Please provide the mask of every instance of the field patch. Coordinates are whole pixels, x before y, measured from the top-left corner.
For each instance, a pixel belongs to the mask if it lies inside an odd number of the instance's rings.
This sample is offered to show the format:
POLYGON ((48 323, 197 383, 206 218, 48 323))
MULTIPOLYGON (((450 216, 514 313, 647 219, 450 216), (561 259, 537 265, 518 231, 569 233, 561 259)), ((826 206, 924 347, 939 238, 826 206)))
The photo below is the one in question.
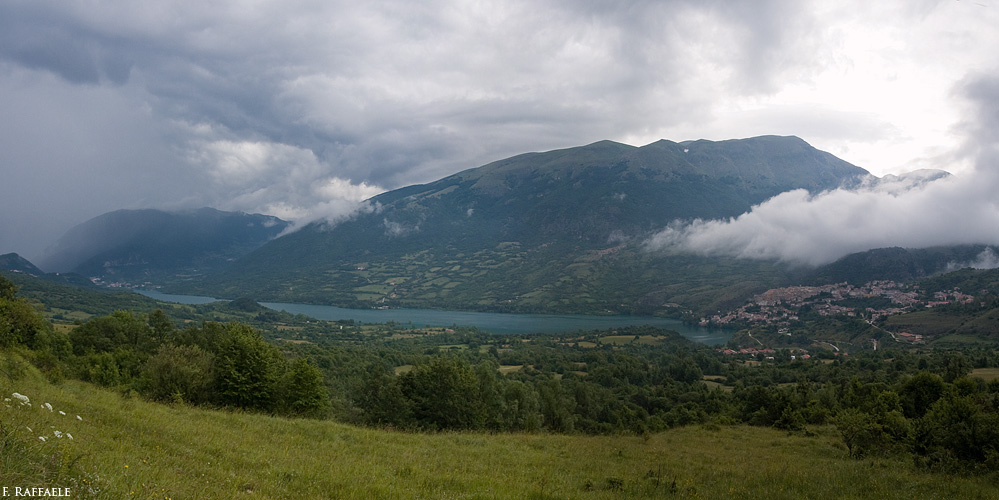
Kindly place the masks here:
POLYGON ((982 379, 988 382, 995 380, 999 380, 999 368, 976 368, 971 372, 971 377, 977 377, 982 379))
POLYGON ((728 392, 733 392, 734 387, 725 385, 723 382, 727 378, 723 376, 711 375, 706 375, 702 377, 702 381, 709 389, 713 389, 717 388, 723 391, 728 392))
POLYGON ((627 345, 632 343, 646 345, 654 345, 660 343, 661 337, 649 335, 636 336, 634 335, 613 335, 599 338, 601 343, 611 345, 627 345))

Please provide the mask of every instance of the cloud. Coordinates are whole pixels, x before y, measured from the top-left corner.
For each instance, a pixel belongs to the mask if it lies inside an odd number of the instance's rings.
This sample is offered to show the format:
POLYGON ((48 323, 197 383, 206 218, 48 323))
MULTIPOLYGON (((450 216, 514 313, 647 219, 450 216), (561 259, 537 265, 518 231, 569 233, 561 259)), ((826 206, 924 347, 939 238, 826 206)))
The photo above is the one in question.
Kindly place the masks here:
POLYGON ((322 218, 335 222, 364 209, 362 202, 386 190, 380 187, 328 175, 326 166, 309 150, 278 143, 218 140, 194 146, 189 153, 192 163, 199 163, 211 176, 213 193, 224 193, 222 206, 226 209, 271 214, 286 220, 294 221, 292 229, 322 218))
POLYGON ((999 244, 999 206, 987 196, 967 196, 979 190, 972 178, 948 177, 906 188, 892 182, 887 186, 879 184, 853 190, 841 189, 810 195, 805 189, 786 192, 752 208, 751 212, 726 220, 696 220, 689 223, 677 223, 650 238, 649 247, 659 250, 689 252, 757 259, 770 259, 814 266, 828 263, 848 254, 875 248, 898 246, 911 248, 974 243, 999 244))
POLYGON ((202 205, 267 213, 304 220, 317 216, 339 217, 359 194, 425 182, 515 154, 574 146, 605 139, 643 145, 659 139, 724 139, 778 133, 820 139, 824 150, 857 152, 921 140, 938 149, 947 139, 911 130, 905 123, 950 122, 949 96, 932 94, 940 80, 951 80, 994 56, 996 14, 967 2, 837 3, 791 0, 682 0, 625 2, 548 0, 318 2, 313 0, 122 3, 118 1, 8 0, 0 3, 0 160, 19 187, 0 187, 0 212, 23 214, 24 221, 0 222, 0 251, 36 249, 71 225, 116 208, 188 208, 202 205), (913 97, 898 109, 921 109, 922 115, 885 115, 878 106, 894 95, 913 97), (334 194, 323 190, 329 180, 343 183, 334 194), (922 110, 921 102, 944 104, 922 110))
POLYGON ((399 237, 408 235, 419 231, 420 227, 419 224, 412 225, 408 225, 394 221, 391 221, 387 219, 383 219, 383 225, 385 228, 385 235, 391 237, 399 237))
POLYGON ((978 269, 992 269, 999 268, 999 255, 996 254, 995 250, 990 247, 987 247, 973 261, 960 263, 956 262, 951 262, 947 264, 947 270, 950 271, 967 268, 978 269))
MULTIPOLYGON (((804 190, 785 192, 753 207, 750 212, 725 220, 677 221, 648 240, 647 246, 654 251, 684 252, 758 259, 772 259, 794 264, 815 266, 828 263, 848 254, 875 248, 898 246, 912 248, 965 244, 999 244, 999 131, 999 79, 993 74, 976 74, 965 79, 956 89, 967 101, 969 109, 960 129, 966 140, 948 160, 970 159, 976 168, 964 176, 944 176, 936 172, 922 171, 900 176, 889 175, 854 189, 838 189, 813 195, 804 190)), ((987 254, 979 260, 988 261, 987 254)))

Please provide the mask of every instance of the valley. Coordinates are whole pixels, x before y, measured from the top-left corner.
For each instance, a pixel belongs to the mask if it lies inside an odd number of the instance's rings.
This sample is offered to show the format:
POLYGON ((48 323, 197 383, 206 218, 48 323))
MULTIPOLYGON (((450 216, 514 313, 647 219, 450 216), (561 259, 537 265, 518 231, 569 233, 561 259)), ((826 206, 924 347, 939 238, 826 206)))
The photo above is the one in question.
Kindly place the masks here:
POLYGON ((865 172, 792 137, 769 136, 735 141, 659 142, 637 148, 607 141, 563 150, 519 155, 429 183, 390 191, 363 202, 352 216, 281 232, 281 221, 257 215, 204 210, 191 212, 121 211, 82 224, 63 240, 69 272, 47 272, 16 254, 0 255, 0 388, 10 395, 2 411, 0 472, 26 486, 71 488, 80 498, 269 496, 397 497, 406 494, 490 498, 824 497, 988 496, 999 467, 999 383, 994 373, 999 367, 999 271, 970 266, 995 254, 991 245, 871 249, 819 266, 672 248, 654 242, 681 221, 733 218, 791 188, 812 193, 871 180, 865 172), (50 409, 82 416, 66 427, 50 409), (155 290, 152 298, 130 291, 140 285, 155 290), (444 447, 462 464, 439 458, 444 447), (219 439, 197 439, 207 427, 219 439), (114 221, 131 221, 116 234, 114 221))

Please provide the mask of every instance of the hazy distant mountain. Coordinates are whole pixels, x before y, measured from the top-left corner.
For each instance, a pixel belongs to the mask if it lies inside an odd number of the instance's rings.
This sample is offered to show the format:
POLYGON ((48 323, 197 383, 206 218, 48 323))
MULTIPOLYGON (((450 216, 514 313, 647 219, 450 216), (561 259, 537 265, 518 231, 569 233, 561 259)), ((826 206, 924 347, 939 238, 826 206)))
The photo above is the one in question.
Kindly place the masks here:
POLYGON ((652 254, 641 243, 652 232, 677 219, 733 217, 774 195, 797 187, 817 191, 857 182, 869 173, 807 144, 799 138, 768 136, 742 140, 674 142, 663 140, 640 148, 607 141, 574 148, 520 155, 456 174, 435 182, 391 191, 369 200, 371 209, 333 227, 319 222, 272 241, 191 290, 234 298, 252 292, 255 298, 360 306, 436 307, 469 309, 586 312, 610 311, 657 312, 672 302, 704 302, 707 308, 748 290, 780 283, 787 278, 773 263, 652 254))
POLYGON ((45 273, 33 264, 16 253, 7 253, 9 254, 0 255, 0 271, 6 271, 19 272, 37 276, 44 274, 45 273))
POLYGON ((149 281, 159 282, 196 277, 215 270, 261 246, 285 229, 289 223, 271 216, 220 211, 210 208, 176 212, 154 210, 119 210, 98 216, 71 229, 61 237, 40 264, 43 269, 61 272, 73 272, 111 282, 120 281, 138 283, 149 281))
POLYGON ((75 287, 93 287, 93 283, 88 279, 80 275, 73 273, 46 273, 27 260, 16 253, 11 253, 0 255, 0 273, 16 278, 22 275, 26 275, 38 278, 45 281, 59 283, 65 285, 71 285, 75 287))

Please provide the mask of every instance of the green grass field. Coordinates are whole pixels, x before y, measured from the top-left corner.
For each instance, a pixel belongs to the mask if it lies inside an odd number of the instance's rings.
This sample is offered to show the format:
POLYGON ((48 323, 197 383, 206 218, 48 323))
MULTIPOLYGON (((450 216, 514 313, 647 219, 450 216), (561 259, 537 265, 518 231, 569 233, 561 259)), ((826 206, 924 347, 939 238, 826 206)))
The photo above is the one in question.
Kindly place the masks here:
POLYGON ((946 477, 916 470, 907 459, 850 460, 833 427, 812 428, 813 436, 745 426, 693 426, 648 436, 588 436, 454 433, 420 434, 361 428, 325 421, 299 420, 154 404, 73 381, 51 386, 29 367, 17 380, 0 373, 0 388, 7 399, 14 391, 31 398, 31 408, 9 402, 0 407, 2 422, 0 486, 71 487, 71 498, 220 499, 247 498, 346 498, 369 499, 424 498, 496 499, 739 498, 783 499, 874 498, 999 498, 995 484, 985 477, 946 477), (55 437, 54 430, 72 434, 73 440, 55 437), (41 407, 50 402, 53 412, 41 407))
POLYGON ((970 376, 973 377, 981 378, 985 381, 988 382, 999 379, 999 368, 977 368, 972 371, 970 376))

